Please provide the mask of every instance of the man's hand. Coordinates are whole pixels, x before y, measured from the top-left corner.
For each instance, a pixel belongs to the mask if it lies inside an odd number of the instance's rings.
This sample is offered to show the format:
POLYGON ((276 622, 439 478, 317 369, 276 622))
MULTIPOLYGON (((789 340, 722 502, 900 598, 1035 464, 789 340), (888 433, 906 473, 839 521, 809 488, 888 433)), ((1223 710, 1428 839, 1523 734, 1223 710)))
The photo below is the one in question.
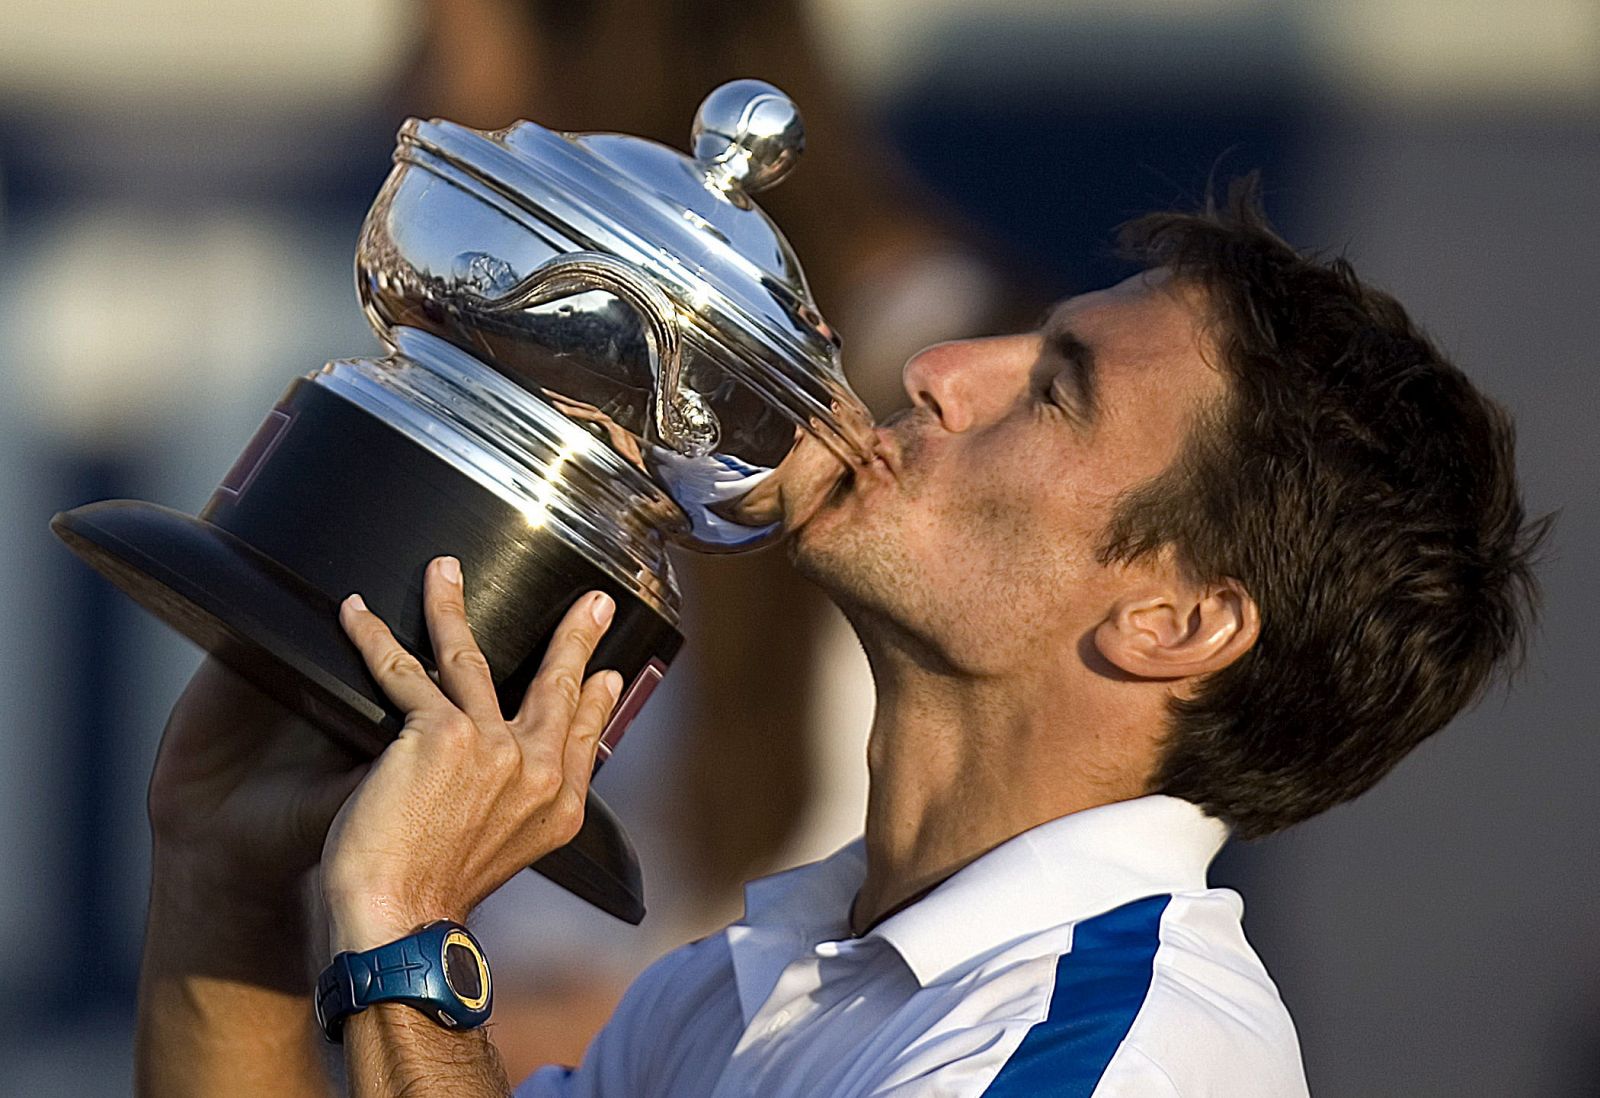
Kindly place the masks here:
POLYGON ((299 878, 316 863, 331 820, 366 771, 368 765, 262 693, 221 663, 210 659, 200 667, 172 712, 160 747, 149 791, 149 809, 157 858, 194 875, 234 898, 256 904, 278 904, 295 893, 299 878))
POLYGON ((323 849, 322 876, 334 951, 369 949, 396 939, 437 918, 463 920, 478 903, 522 868, 573 839, 579 828, 599 737, 622 688, 621 675, 607 670, 584 679, 586 664, 611 620, 615 603, 599 591, 582 597, 564 617, 517 714, 504 718, 487 664, 466 623, 459 563, 439 557, 424 574, 424 608, 438 671, 437 684, 355 595, 341 606, 341 621, 385 693, 406 713, 406 723, 335 818, 323 849))

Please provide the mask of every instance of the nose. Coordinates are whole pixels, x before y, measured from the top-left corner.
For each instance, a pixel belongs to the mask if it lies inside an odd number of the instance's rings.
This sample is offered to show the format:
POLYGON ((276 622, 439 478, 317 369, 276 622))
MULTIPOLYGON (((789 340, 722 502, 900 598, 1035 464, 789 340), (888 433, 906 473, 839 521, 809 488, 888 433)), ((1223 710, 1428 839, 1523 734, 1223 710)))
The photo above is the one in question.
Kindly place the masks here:
POLYGON ((941 343, 922 350, 907 363, 903 372, 903 385, 914 405, 934 413, 945 431, 963 432, 1004 410, 1014 400, 1019 382, 1024 385, 1037 352, 1037 339, 1029 335, 1012 335, 941 343))

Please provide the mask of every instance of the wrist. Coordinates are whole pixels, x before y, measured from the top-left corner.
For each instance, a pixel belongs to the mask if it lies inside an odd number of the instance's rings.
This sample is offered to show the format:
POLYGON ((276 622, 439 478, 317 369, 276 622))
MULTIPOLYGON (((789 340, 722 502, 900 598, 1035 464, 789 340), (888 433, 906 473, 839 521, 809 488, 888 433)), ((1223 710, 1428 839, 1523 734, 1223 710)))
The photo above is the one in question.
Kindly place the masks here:
POLYGON ((400 882, 389 881, 336 854, 322 864, 319 883, 327 917, 329 953, 323 963, 342 952, 361 952, 382 946, 410 934, 426 924, 442 919, 465 923, 468 912, 464 907, 400 882))
POLYGON ((225 931, 230 926, 247 927, 259 924, 282 924, 286 919, 301 924, 308 918, 304 872, 282 881, 262 882, 213 859, 157 846, 152 854, 150 907, 153 915, 159 911, 170 917, 193 920, 193 925, 225 931))
POLYGON ((465 922, 465 913, 441 904, 431 905, 412 900, 402 900, 390 894, 370 892, 346 893, 324 893, 324 901, 327 909, 329 958, 344 952, 362 952, 388 944, 412 933, 426 924, 442 919, 465 922))
POLYGON ((309 868, 270 871, 213 845, 164 839, 157 834, 152 845, 152 894, 176 902, 194 901, 211 911, 221 904, 243 911, 270 912, 301 908, 309 868))
POLYGON ((313 931, 312 909, 300 884, 269 894, 243 884, 206 861, 192 862, 158 850, 154 858, 145 950, 146 976, 169 978, 213 978, 300 996, 310 992, 323 936, 313 931))
POLYGON ((429 920, 408 918, 378 904, 370 908, 355 906, 337 909, 330 905, 328 920, 328 951, 325 961, 344 952, 362 952, 379 947, 403 937, 429 920))

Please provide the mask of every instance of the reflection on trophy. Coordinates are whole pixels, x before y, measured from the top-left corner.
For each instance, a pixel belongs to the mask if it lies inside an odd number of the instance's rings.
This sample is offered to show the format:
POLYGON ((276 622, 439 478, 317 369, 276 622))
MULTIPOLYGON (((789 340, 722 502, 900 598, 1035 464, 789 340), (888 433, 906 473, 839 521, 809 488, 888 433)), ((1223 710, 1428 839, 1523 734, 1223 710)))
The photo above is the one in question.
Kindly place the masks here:
MULTIPOLYGON (((434 555, 457 555, 471 578, 466 609, 506 707, 516 708, 557 621, 581 593, 602 588, 617 601, 616 617, 591 666, 619 670, 626 686, 600 742, 600 762, 612 753, 679 648, 679 597, 666 550, 670 542, 707 552, 747 551, 777 539, 798 520, 792 502, 818 469, 870 461, 869 415, 842 380, 837 339, 819 315, 788 243, 749 196, 786 175, 804 146, 799 113, 771 85, 744 79, 714 90, 694 120, 692 157, 632 136, 559 134, 525 121, 489 134, 442 121, 410 121, 401 129, 395 167, 367 216, 356 255, 358 294, 389 354, 335 362, 291 384, 197 518, 141 501, 101 501, 57 515, 52 528, 76 552, 138 601, 282 702, 357 750, 376 754, 402 722, 337 624, 337 602, 358 590, 404 645, 431 666, 421 601, 422 570, 434 555)), ((639 863, 617 819, 592 792, 580 836, 533 867, 572 892, 632 923, 644 917, 639 863)))

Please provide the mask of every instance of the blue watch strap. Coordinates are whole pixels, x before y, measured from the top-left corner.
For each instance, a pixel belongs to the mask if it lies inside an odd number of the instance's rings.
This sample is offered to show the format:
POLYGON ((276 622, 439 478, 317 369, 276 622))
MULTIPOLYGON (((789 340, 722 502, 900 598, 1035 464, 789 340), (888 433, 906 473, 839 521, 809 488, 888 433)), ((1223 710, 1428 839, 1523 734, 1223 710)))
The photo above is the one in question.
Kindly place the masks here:
POLYGON ((316 992, 316 1016, 327 1040, 341 1044, 344 1022, 349 1016, 380 1002, 399 1002, 416 1008, 447 1029, 474 1028, 488 1019, 492 1008, 492 986, 487 961, 476 939, 460 924, 440 919, 398 940, 365 952, 340 952, 319 977, 316 992))

